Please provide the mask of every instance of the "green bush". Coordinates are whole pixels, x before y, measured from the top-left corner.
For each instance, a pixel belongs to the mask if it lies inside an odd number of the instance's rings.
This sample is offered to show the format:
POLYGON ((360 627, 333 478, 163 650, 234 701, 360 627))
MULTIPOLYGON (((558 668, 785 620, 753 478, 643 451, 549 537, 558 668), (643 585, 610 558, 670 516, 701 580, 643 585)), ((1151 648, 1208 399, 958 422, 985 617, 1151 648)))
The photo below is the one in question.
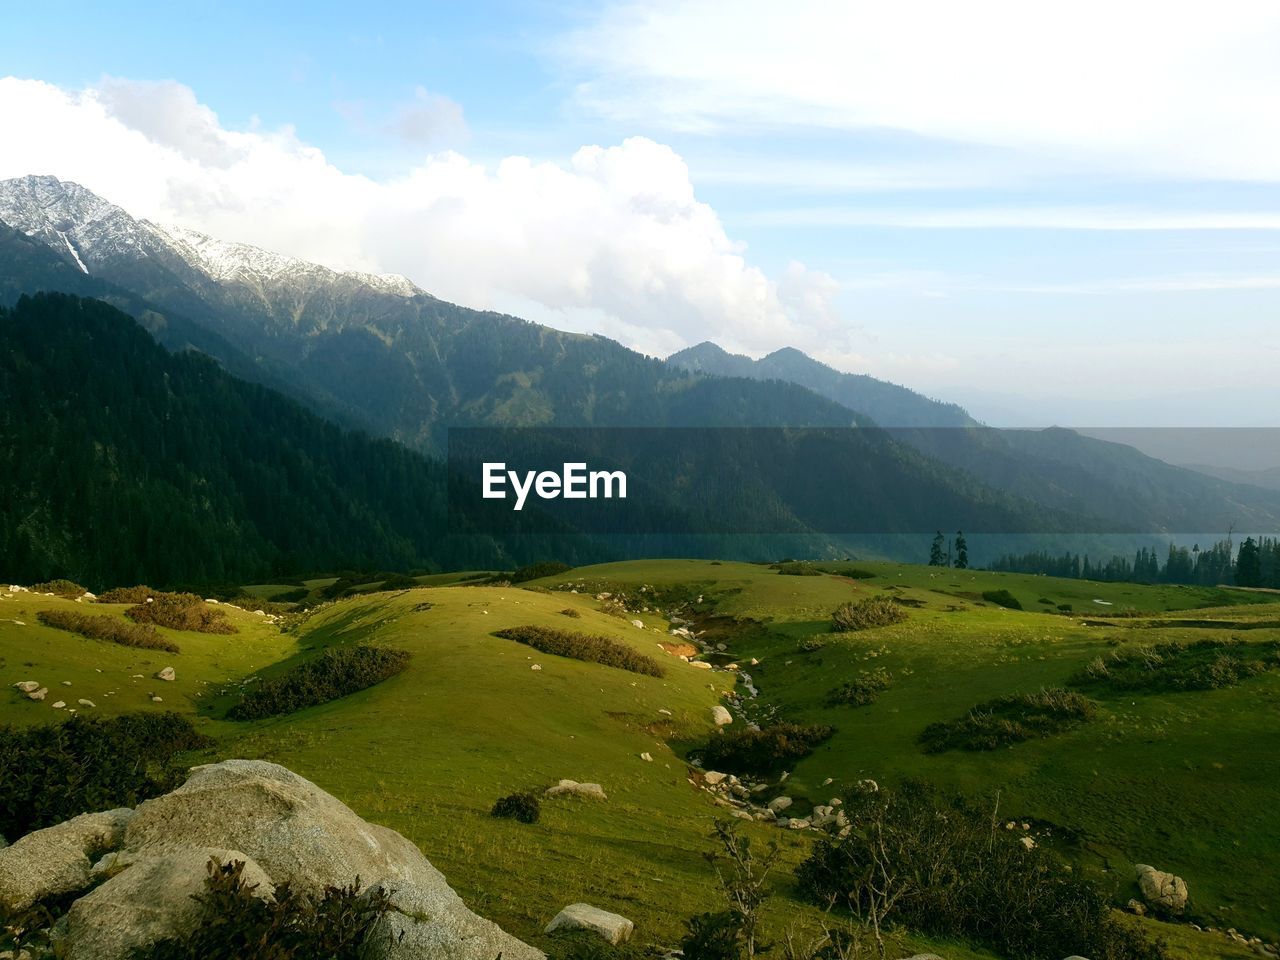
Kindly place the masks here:
POLYGON ((545 653, 600 664, 654 677, 665 677, 665 669, 654 659, 610 638, 535 626, 520 626, 497 631, 495 636, 516 641, 545 653))
POLYGON ((573 569, 570 565, 557 561, 541 561, 518 568, 508 578, 511 583, 521 583, 526 581, 559 575, 573 569))
POLYGON ((74 633, 84 637, 136 648, 163 650, 172 653, 179 653, 179 648, 177 644, 159 634, 157 630, 148 624, 131 624, 109 615, 82 614, 76 611, 55 609, 39 611, 36 618, 44 625, 74 633))
POLYGON ((984 591, 982 595, 983 599, 989 602, 1008 609, 1017 610, 1023 610, 1022 606, 1015 596, 1006 589, 984 591))
POLYGON ((561 615, 575 619, 581 619, 581 614, 577 609, 570 607, 571 608, 566 608, 559 611, 561 615))
POLYGON ((686 921, 687 932, 681 943, 681 952, 684 960, 742 960, 745 954, 744 931, 744 918, 739 911, 731 909, 723 911, 702 913, 686 921))
POLYGON ((76 599, 84 595, 87 591, 83 586, 67 579, 55 579, 53 580, 34 584, 29 588, 35 593, 50 593, 65 599, 76 599))
POLYGON ((887 596, 877 596, 854 602, 847 602, 835 610, 832 615, 832 629, 838 632, 849 632, 897 624, 909 619, 906 611, 887 596))
POLYGON ((825 648, 826 643, 821 637, 810 637, 802 641, 798 647, 800 653, 814 653, 820 651, 825 648))
POLYGON ((192 930, 134 951, 133 960, 329 960, 360 960, 377 921, 391 909, 389 894, 381 888, 360 892, 358 877, 349 887, 327 887, 319 899, 295 892, 287 882, 276 887, 271 897, 261 899, 243 878, 244 861, 220 862, 210 859, 204 893, 196 896, 203 914, 192 930))
POLYGON ((175 713, 137 713, 104 720, 77 715, 63 722, 20 729, 0 727, 0 834, 11 841, 33 830, 50 826, 87 811, 136 806, 139 802, 174 789, 184 779, 186 767, 175 760, 178 753, 207 747, 213 741, 196 731, 189 720, 175 713))
POLYGON ((823 573, 811 563, 806 561, 792 561, 778 565, 777 571, 780 575, 803 576, 818 576, 823 573))
POLYGON ((514 819, 522 823, 530 824, 538 822, 540 815, 540 801, 537 795, 530 791, 526 791, 508 795, 500 798, 495 803, 491 811, 491 816, 498 818, 514 819))
POLYGON ((385 578, 379 586, 379 590, 386 591, 396 591, 416 588, 420 585, 417 580, 410 576, 400 573, 393 573, 385 578))
POLYGON ((1062 603, 1057 605, 1056 609, 1061 612, 1068 613, 1073 612, 1073 605, 1069 603, 1062 603))
POLYGON ((1204 639, 1190 643, 1171 642, 1117 649, 1105 659, 1097 658, 1070 681, 1073 686, 1092 686, 1125 691, 1175 692, 1216 689, 1234 685, 1269 670, 1280 668, 1280 641, 1272 640, 1252 643, 1233 638, 1228 640, 1204 639))
POLYGON ((821 838, 796 873, 802 890, 819 905, 845 907, 864 919, 874 915, 879 925, 900 925, 931 936, 970 940, 1016 960, 1055 960, 1071 954, 1114 960, 1164 960, 1165 949, 1114 916, 1107 898, 1097 887, 1067 868, 1042 847, 1026 849, 1017 837, 998 828, 991 811, 945 795, 924 784, 909 782, 897 790, 858 791, 846 796, 844 808, 852 828, 846 836, 821 838))
POLYGON ((279 715, 328 702, 367 688, 400 673, 408 666, 410 655, 407 651, 362 645, 328 648, 320 656, 297 665, 282 675, 263 682, 246 694, 227 714, 229 719, 244 721, 279 715))
POLYGON ((832 736, 835 728, 824 725, 806 725, 791 723, 780 723, 757 730, 745 728, 724 731, 711 737, 700 753, 704 768, 741 775, 770 775, 811 754, 815 747, 832 736))
POLYGON ((857 677, 832 690, 828 697, 828 702, 832 705, 842 705, 865 706, 875 703, 880 693, 891 686, 892 675, 881 666, 869 671, 864 671, 857 677))
POLYGON ((145 585, 138 585, 133 587, 114 588, 98 595, 95 601, 101 603, 120 603, 137 604, 144 603, 149 598, 164 595, 164 591, 156 590, 145 585))
POLYGON ((1093 703, 1078 693, 1058 688, 1048 688, 1032 694, 1011 695, 988 701, 975 707, 963 718, 931 724, 921 734, 918 739, 928 753, 938 753, 950 750, 987 751, 1032 739, 1045 737, 1062 732, 1091 719, 1095 712, 1093 703))
POLYGON ((215 634, 230 634, 238 632, 236 627, 229 622, 225 612, 205 603, 199 596, 187 593, 157 593, 145 601, 141 602, 125 611, 125 615, 137 623, 148 623, 173 629, 215 634))

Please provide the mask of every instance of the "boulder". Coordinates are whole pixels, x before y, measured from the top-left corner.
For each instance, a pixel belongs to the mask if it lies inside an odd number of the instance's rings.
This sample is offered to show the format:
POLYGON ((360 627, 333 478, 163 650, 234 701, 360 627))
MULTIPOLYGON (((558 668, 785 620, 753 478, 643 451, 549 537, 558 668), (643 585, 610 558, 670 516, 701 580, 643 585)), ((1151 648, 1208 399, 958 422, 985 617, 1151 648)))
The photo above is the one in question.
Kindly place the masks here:
POLYGON ((552 933, 561 930, 587 930, 593 932, 612 945, 617 945, 630 939, 634 931, 633 922, 619 915, 602 910, 583 903, 575 903, 564 908, 546 927, 545 932, 552 933))
POLYGON ((711 719, 716 726, 723 726, 732 724, 733 720, 732 714, 722 705, 717 704, 711 708, 711 719))
POLYGON ((768 803, 768 809, 776 814, 788 809, 793 803, 792 798, 785 796, 778 796, 768 803))
POLYGON ((643 621, 639 619, 634 619, 630 621, 632 626, 639 629, 643 629, 645 625, 643 621))
POLYGON ((172 682, 176 680, 176 670, 171 666, 166 666, 160 670, 155 674, 155 678, 167 682, 172 682))
POLYGON ((567 796, 574 796, 597 800, 607 800, 607 797, 601 785, 597 783, 582 783, 567 779, 562 779, 555 785, 547 789, 544 794, 548 797, 567 796))
POLYGON ((382 919, 368 960, 383 960, 427 956, 458 960, 492 960, 500 953, 508 960, 543 960, 542 954, 471 912, 414 844, 392 830, 366 822, 334 797, 284 767, 264 761, 230 760, 194 768, 186 782, 177 790, 139 805, 126 830, 120 860, 154 857, 195 848, 219 848, 240 851, 255 862, 276 885, 285 882, 308 894, 321 894, 327 885, 348 885, 358 877, 363 888, 380 886, 389 891, 395 911, 382 919), (383 933, 395 933, 396 944, 383 933))
POLYGON ((45 687, 39 687, 38 689, 31 691, 26 694, 27 698, 34 701, 43 701, 46 697, 48 693, 48 689, 45 687))
POLYGON ((41 685, 38 681, 30 680, 15 682, 14 687, 18 690, 26 695, 39 689, 41 685))
POLYGON ((1139 864, 1135 866, 1140 893, 1147 906, 1155 911, 1173 914, 1181 914, 1185 908, 1188 898, 1188 889, 1184 880, 1170 873, 1160 871, 1149 865, 1139 864))
POLYGON ((727 775, 721 772, 713 771, 706 771, 703 776, 704 782, 710 786, 715 786, 726 780, 727 775))
POLYGON ((202 907, 193 897, 203 892, 211 858, 221 863, 244 861, 242 880, 254 888, 253 895, 266 898, 275 888, 262 868, 238 850, 195 847, 155 856, 142 856, 72 905, 67 915, 65 933, 58 946, 68 960, 119 960, 133 956, 134 951, 190 930, 200 918, 202 907))
POLYGON ((57 825, 30 833, 0 851, 0 907, 13 911, 21 910, 46 897, 72 893, 90 884, 92 863, 103 854, 118 847, 122 842, 126 826, 133 814, 129 809, 117 809, 101 813, 84 814, 57 825))

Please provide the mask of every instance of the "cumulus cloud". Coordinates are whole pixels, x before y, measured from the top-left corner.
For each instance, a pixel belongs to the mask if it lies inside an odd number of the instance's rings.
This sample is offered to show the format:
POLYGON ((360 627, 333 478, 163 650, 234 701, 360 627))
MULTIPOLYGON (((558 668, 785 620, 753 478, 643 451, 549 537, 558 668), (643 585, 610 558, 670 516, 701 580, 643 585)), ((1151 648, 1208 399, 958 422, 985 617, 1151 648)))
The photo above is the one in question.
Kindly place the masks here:
POLYGON ((615 119, 701 132, 741 131, 744 127, 899 131, 945 141, 994 146, 1142 174, 1267 181, 1280 179, 1280 128, 1272 120, 1280 88, 1280 6, 1267 0, 1221 0, 1211 6, 1162 0, 1082 0, 1069 4, 1028 3, 1024 0, 906 0, 894 4, 865 0, 742 0, 730 8, 714 0, 631 0, 609 4, 594 22, 561 38, 553 50, 555 62, 569 65, 579 105, 615 119))
POLYGON ((75 92, 37 81, 0 78, 0 129, 6 130, 7 148, 0 152, 0 179, 39 172, 75 181, 139 216, 205 231, 340 268, 403 273, 438 296, 476 307, 534 304, 544 321, 579 324, 589 317, 596 329, 654 353, 711 337, 732 348, 756 353, 790 343, 803 347, 837 342, 848 332, 832 306, 837 284, 828 276, 795 263, 777 280, 750 263, 711 207, 696 197, 685 162, 668 146, 636 137, 610 147, 584 146, 563 164, 512 156, 489 168, 455 152, 436 153, 395 179, 376 180, 339 169, 290 130, 227 130, 190 89, 174 83, 140 84, 115 79, 75 92))

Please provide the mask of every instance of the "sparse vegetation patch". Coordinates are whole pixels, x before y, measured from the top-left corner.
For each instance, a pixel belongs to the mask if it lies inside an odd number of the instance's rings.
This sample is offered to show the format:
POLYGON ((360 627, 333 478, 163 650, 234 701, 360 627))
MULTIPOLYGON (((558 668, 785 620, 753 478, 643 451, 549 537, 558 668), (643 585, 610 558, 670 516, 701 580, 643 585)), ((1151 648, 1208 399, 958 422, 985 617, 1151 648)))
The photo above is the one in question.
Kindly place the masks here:
POLYGON ((175 763, 175 754, 205 747, 213 742, 198 732, 187 718, 174 713, 137 713, 106 720, 76 716, 62 723, 34 726, 23 730, 0 726, 0 834, 11 841, 35 829, 53 825, 85 812, 131 806, 175 788, 186 774, 186 765, 175 763))
POLYGON ((370 687, 403 671, 408 665, 410 654, 406 651, 370 646, 357 646, 327 648, 319 657, 300 664, 281 676, 268 680, 249 692, 226 715, 233 720, 251 720, 288 713, 334 700, 370 687))
POLYGON ((908 615, 904 609, 887 596, 877 596, 854 602, 844 603, 832 613, 832 629, 838 632, 851 632, 900 623, 908 619, 908 615))
POLYGON ((900 925, 931 935, 969 939, 1018 960, 1052 960, 1078 954, 1115 960, 1163 960, 1165 949, 1114 917, 1107 897, 1096 886, 1055 860, 1052 854, 998 828, 990 811, 917 782, 908 782, 897 790, 855 791, 846 796, 844 807, 852 828, 846 836, 821 839, 797 872, 801 888, 816 903, 847 908, 878 933, 887 925, 900 925))
POLYGON ((207 604, 198 596, 187 593, 159 593, 125 611, 125 615, 136 623, 157 625, 173 629, 215 634, 230 634, 238 632, 236 627, 228 620, 225 612, 207 604))
POLYGON ((109 615, 84 614, 69 610, 54 609, 38 611, 37 618, 44 625, 74 633, 84 637, 136 648, 164 650, 173 653, 179 653, 179 645, 162 636, 151 624, 128 623, 109 615))
POLYGON ((1072 685, 1123 691, 1178 691, 1209 690, 1232 686, 1269 670, 1280 668, 1280 641, 1248 642, 1234 638, 1228 640, 1205 639, 1189 643, 1170 642, 1151 645, 1121 647, 1104 658, 1099 656, 1071 680, 1072 685))
POLYGON ((830 692, 828 702, 833 705, 866 706, 876 702, 880 693, 891 686, 892 676, 885 668, 878 667, 870 671, 864 671, 856 678, 841 685, 830 692))
POLYGON ((928 753, 939 753, 951 750, 986 751, 1062 732, 1092 718, 1095 711, 1093 703, 1078 693, 1058 688, 1047 688, 1034 693, 1005 696, 978 705, 962 718, 931 724, 920 734, 919 741, 928 753))
POLYGON ((780 723, 757 730, 747 728, 728 730, 711 737, 701 753, 705 768, 742 775, 772 775, 812 753, 815 747, 832 736, 835 731, 831 726, 811 724, 780 723))
POLYGON ((520 626, 497 631, 495 635, 527 645, 541 652, 604 665, 654 677, 665 677, 665 669, 654 659, 610 638, 535 626, 520 626))
POLYGON ((987 590, 982 593, 983 599, 990 603, 1009 609, 1016 610, 1023 610, 1022 605, 1012 593, 1006 589, 987 590))

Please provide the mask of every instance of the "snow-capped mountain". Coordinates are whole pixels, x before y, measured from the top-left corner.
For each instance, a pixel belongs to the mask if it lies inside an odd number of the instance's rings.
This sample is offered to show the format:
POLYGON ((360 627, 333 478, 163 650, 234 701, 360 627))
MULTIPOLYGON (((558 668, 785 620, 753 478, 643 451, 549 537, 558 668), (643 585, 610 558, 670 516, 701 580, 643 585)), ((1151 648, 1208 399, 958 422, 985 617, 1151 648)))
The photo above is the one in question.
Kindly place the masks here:
POLYGON ((237 301, 243 310, 247 299, 270 320, 285 321, 311 306, 326 314, 325 300, 349 306, 351 299, 369 295, 408 298, 424 293, 403 276, 340 271, 245 244, 215 239, 193 230, 138 219, 79 185, 49 176, 29 176, 0 182, 0 221, 47 246, 72 262, 84 273, 114 279, 116 274, 128 274, 135 288, 141 277, 166 288, 175 282, 200 289, 202 295, 237 301))

